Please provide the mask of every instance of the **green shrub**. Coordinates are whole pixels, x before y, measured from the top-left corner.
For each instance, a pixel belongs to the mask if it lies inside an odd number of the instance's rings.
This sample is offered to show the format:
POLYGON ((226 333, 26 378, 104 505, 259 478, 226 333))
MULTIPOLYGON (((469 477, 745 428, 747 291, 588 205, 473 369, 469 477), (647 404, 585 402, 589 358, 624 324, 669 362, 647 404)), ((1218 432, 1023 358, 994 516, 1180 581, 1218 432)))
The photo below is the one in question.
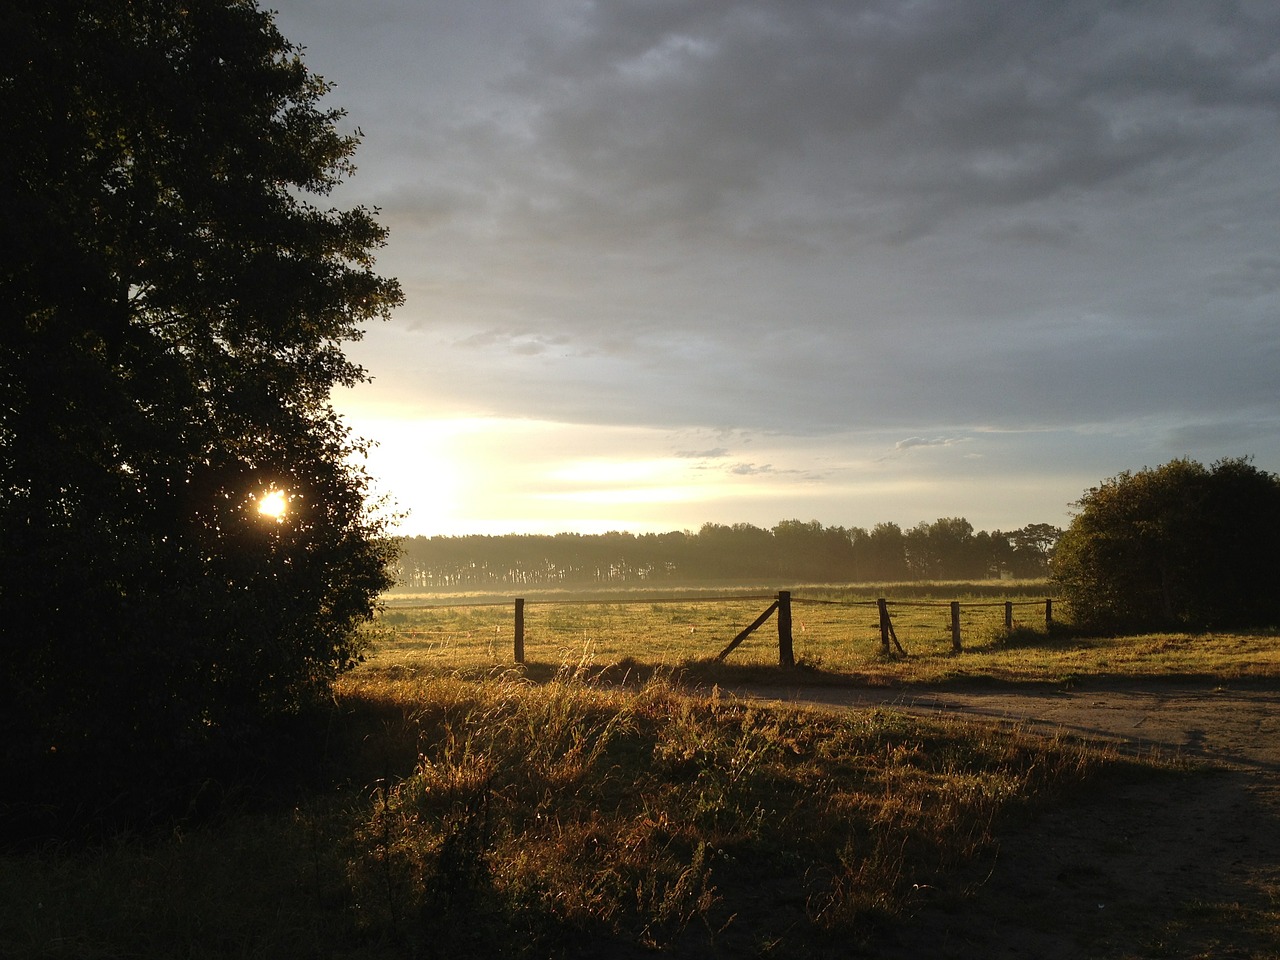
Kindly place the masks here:
POLYGON ((1085 492, 1072 523, 1059 542, 1054 562, 1055 580, 1069 604, 1076 624, 1091 629, 1130 631, 1271 626, 1280 621, 1280 549, 1280 477, 1258 470, 1244 458, 1222 460, 1208 468, 1185 458, 1134 473, 1125 472, 1085 492))

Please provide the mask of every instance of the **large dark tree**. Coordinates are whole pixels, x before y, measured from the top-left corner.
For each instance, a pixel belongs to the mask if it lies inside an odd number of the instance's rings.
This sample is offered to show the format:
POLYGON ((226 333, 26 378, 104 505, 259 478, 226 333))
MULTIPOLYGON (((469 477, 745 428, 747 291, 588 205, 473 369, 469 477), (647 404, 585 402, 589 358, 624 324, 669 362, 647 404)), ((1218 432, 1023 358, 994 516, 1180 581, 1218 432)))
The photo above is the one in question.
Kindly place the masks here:
POLYGON ((1280 625, 1280 550, 1280 477, 1254 468, 1246 459, 1226 459, 1209 467, 1181 458, 1154 469, 1123 473, 1084 493, 1073 521, 1059 541, 1054 561, 1055 575, 1077 623, 1092 627, 1126 630, 1280 625))
POLYGON ((10 5, 0 40, 0 192, 0 616, 4 781, 20 787, 101 777, 111 790, 146 766, 288 710, 318 693, 355 655, 355 632, 385 585, 390 543, 365 504, 366 477, 351 456, 360 450, 330 406, 330 389, 364 379, 342 347, 401 300, 399 285, 374 273, 371 254, 385 239, 370 209, 329 209, 323 198, 350 173, 356 137, 340 130, 341 113, 320 103, 328 89, 252 0, 63 0, 10 5), (288 511, 277 520, 257 513, 254 500, 273 487, 288 496, 288 511))

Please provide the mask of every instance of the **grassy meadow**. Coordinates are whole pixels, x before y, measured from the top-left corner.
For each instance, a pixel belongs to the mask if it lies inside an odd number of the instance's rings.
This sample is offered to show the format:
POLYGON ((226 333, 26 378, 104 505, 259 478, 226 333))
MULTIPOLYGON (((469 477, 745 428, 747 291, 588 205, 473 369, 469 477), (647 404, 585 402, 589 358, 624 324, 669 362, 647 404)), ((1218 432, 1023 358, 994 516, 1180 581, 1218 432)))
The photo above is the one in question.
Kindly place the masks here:
MULTIPOLYGON (((1052 628, 1046 624, 1044 598, 1051 595, 1047 583, 995 583, 796 588, 792 598, 793 652, 806 682, 890 685, 978 681, 1037 684, 1069 684, 1091 677, 1217 679, 1280 677, 1280 654, 1274 633, 1226 634, 1163 634, 1121 637, 1084 637, 1073 634, 1064 604, 1054 604, 1052 628), (883 654, 875 597, 887 596, 896 638, 905 653, 883 654), (961 653, 952 650, 951 600, 960 601, 961 653), (1013 601, 1013 629, 1006 629, 1004 601, 1013 601)), ((714 660, 737 635, 767 609, 775 595, 764 592, 730 600, 707 596, 634 599, 624 594, 592 597, 527 599, 524 609, 524 672, 543 680, 565 664, 588 666, 616 678, 630 671, 642 678, 659 669, 704 683, 768 681, 778 662, 776 614, 717 664, 714 660)), ((510 601, 415 597, 398 599, 379 619, 367 668, 393 676, 460 673, 475 676, 514 665, 514 603, 510 601)))
MULTIPOLYGON (((1032 820, 1040 809, 1138 779, 1193 775, 1166 759, 1120 755, 1112 745, 883 709, 826 712, 740 702, 713 686, 776 678, 776 628, 768 622, 722 665, 705 662, 769 604, 765 599, 528 604, 524 668, 511 665, 512 606, 396 606, 383 613, 367 662, 339 680, 332 706, 313 719, 305 782, 272 783, 269 789, 211 783, 225 799, 210 816, 182 819, 146 834, 114 837, 92 844, 12 848, 0 856, 0 955, 9 958, 257 958, 850 956, 910 920, 913 903, 938 879, 990 851, 1004 825, 1032 820)), ((934 683, 981 676, 1021 682, 1058 682, 1090 676, 1208 675, 1275 676, 1274 637, 1183 637, 1076 640, 1026 624, 1005 636, 1002 608, 992 608, 998 625, 972 623, 965 653, 951 654, 947 608, 904 607, 894 623, 909 657, 882 657, 874 607, 796 604, 794 630, 798 667, 787 676, 819 682, 934 683)))

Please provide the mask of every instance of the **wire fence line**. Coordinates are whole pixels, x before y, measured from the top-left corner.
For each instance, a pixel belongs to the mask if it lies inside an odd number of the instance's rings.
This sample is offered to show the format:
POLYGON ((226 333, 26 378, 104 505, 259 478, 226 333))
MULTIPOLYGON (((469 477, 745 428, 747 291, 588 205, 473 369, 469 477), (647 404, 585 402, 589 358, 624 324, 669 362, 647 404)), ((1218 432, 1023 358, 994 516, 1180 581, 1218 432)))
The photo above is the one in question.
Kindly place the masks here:
POLYGON ((527 606, 578 605, 593 605, 608 606, 642 604, 680 604, 743 601, 771 601, 775 594, 745 594, 639 597, 632 597, 620 594, 613 597, 545 598, 516 598, 497 600, 474 601, 462 599, 456 600, 442 600, 438 602, 394 602, 387 605, 388 609, 401 610, 458 609, 477 607, 509 606, 517 599, 522 599, 527 606))
MULTIPOLYGON (((526 606, 547 606, 558 605, 591 606, 715 603, 742 601, 773 601, 777 595, 752 593, 714 595, 634 597, 622 595, 608 598, 594 597, 568 598, 522 598, 526 606)), ((470 608, 509 606, 518 598, 497 600, 443 600, 436 602, 398 602, 388 605, 388 609, 401 610, 463 609, 470 608)), ((1045 599, 984 601, 912 600, 893 600, 884 598, 890 606, 911 607, 948 607, 955 601, 963 607, 1002 607, 1011 602, 1015 606, 1043 606, 1045 599)), ((879 599, 854 600, 804 597, 792 594, 792 604, 877 607, 879 599)))
MULTIPOLYGON (((1015 606, 1043 606, 1045 599, 1010 601, 999 601, 889 600, 885 597, 885 602, 891 606, 906 607, 928 607, 949 608, 952 603, 958 603, 965 608, 985 607, 996 608, 1011 604, 1015 606)), ((880 599, 860 600, 837 600, 797 597, 793 596, 791 600, 793 604, 847 606, 861 606, 876 607, 880 603, 880 599)), ((773 599, 772 597, 750 598, 751 599, 773 599)))
MULTIPOLYGON (((897 634, 900 625, 923 643, 936 643, 949 637, 952 652, 963 651, 962 633, 972 636, 974 630, 995 634, 1031 625, 1014 619, 1015 608, 1043 607, 1045 630, 1053 628, 1053 598, 988 600, 872 599, 804 597, 784 590, 776 594, 748 593, 560 598, 517 598, 505 600, 453 599, 430 603, 400 603, 388 608, 400 620, 412 612, 463 611, 513 607, 513 617, 509 619, 512 657, 517 664, 525 663, 526 607, 602 609, 598 618, 585 620, 559 614, 533 618, 535 640, 543 646, 558 637, 569 638, 595 630, 601 635, 623 629, 604 623, 627 618, 634 648, 644 644, 638 637, 659 638, 664 630, 671 631, 678 617, 650 623, 648 614, 625 608, 646 607, 769 603, 749 624, 752 611, 720 610, 705 620, 684 619, 689 633, 735 635, 714 659, 723 660, 769 620, 776 619, 778 662, 781 667, 795 665, 794 641, 799 632, 811 658, 815 649, 830 651, 841 642, 846 646, 858 643, 857 632, 866 628, 874 631, 868 639, 878 636, 882 655, 908 655, 897 634), (876 619, 865 623, 839 616, 838 609, 877 609, 876 619), (939 623, 910 616, 909 610, 947 612, 939 623), (829 615, 814 617, 796 616, 795 606, 830 610, 829 615), (1004 609, 1003 625, 994 617, 983 618, 980 611, 1004 609), (895 609, 902 617, 895 625, 895 609)), ((406 640, 450 633, 448 629, 407 628, 398 634, 406 640)), ((503 631, 500 620, 490 617, 484 629, 489 630, 488 650, 503 631)), ((684 655, 695 655, 692 636, 679 646, 684 655)), ((458 637, 471 637, 474 626, 451 631, 458 637)), ((666 650, 674 645, 669 638, 659 643, 666 650)))

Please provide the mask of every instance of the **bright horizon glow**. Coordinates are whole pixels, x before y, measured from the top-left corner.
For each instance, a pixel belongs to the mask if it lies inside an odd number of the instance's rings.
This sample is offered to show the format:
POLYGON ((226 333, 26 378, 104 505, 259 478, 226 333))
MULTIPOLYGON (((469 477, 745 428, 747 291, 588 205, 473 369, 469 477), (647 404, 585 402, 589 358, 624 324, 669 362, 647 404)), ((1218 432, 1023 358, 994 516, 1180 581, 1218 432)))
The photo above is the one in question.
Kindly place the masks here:
POLYGON ((902 450, 891 434, 796 438, 735 431, 674 430, 560 423, 492 417, 398 418, 350 402, 342 412, 355 433, 376 442, 365 465, 372 478, 374 498, 387 497, 387 511, 407 515, 395 525, 398 534, 433 536, 629 532, 637 534, 699 529, 704 523, 749 523, 767 529, 786 519, 817 520, 826 526, 865 527, 892 521, 905 528, 949 516, 965 516, 978 530, 1013 529, 1041 521, 1065 527, 1068 503, 1102 477, 1084 473, 1055 487, 1042 477, 1012 469, 1001 449, 1010 439, 997 432, 975 433, 967 442, 920 444, 902 450))

